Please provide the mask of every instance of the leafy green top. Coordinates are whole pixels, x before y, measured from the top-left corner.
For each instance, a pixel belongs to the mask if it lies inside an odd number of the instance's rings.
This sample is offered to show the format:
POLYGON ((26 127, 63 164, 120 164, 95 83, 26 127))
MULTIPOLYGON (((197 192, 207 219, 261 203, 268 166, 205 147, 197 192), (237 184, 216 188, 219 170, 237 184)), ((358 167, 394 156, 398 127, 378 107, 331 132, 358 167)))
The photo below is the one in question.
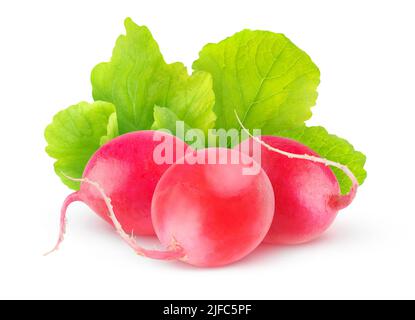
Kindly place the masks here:
POLYGON ((283 35, 265 31, 258 31, 244 30, 216 44, 207 44, 200 53, 199 58, 193 65, 193 69, 206 71, 212 74, 216 99, 214 110, 218 117, 215 127, 228 129, 240 127, 235 117, 234 110, 239 114, 245 127, 249 129, 262 129, 264 135, 279 130, 298 126, 311 117, 310 109, 315 103, 317 96, 316 89, 319 83, 319 70, 306 53, 298 48, 287 38, 283 35))
POLYGON ((67 186, 75 190, 79 189, 79 183, 66 178, 65 175, 77 178, 81 177, 84 169, 88 161, 96 150, 100 147, 102 137, 107 134, 107 126, 110 116, 114 114, 115 108, 111 103, 103 102, 95 102, 91 104, 85 102, 81 102, 57 113, 54 117, 52 123, 48 125, 45 131, 45 138, 48 144, 46 148, 48 155, 56 159, 54 166, 56 173, 67 186))
MULTIPOLYGON (((244 30, 216 44, 206 45, 193 65, 194 73, 190 76, 182 63, 167 64, 150 32, 146 27, 137 25, 128 17, 125 21, 126 34, 118 38, 110 61, 98 64, 92 71, 91 79, 95 103, 82 102, 57 113, 51 124, 46 128, 45 135, 48 145, 45 151, 55 159, 55 170, 65 184, 73 189, 79 189, 79 183, 68 180, 65 176, 80 177, 90 157, 101 145, 121 134, 132 131, 150 129, 158 130, 167 129, 176 135, 176 121, 184 121, 183 135, 191 129, 197 129, 206 134, 209 129, 240 129, 234 111, 241 117, 243 125, 249 129, 262 129, 262 134, 272 134, 292 138, 308 146, 327 159, 347 165, 362 184, 366 176, 364 155, 356 150, 345 140, 330 134, 323 127, 306 127, 303 122, 311 116, 311 107, 315 104, 320 73, 317 67, 306 53, 297 47, 283 35, 265 31, 244 30)), ((333 168, 344 194, 350 189, 350 183, 343 173, 333 168)), ((202 148, 205 144, 192 146, 202 148)))
POLYGON ((186 121, 189 125, 206 130, 213 127, 216 117, 213 111, 214 99, 211 76, 205 72, 198 72, 190 76, 182 63, 167 64, 164 60, 156 42, 147 28, 143 26, 138 26, 129 18, 125 20, 126 34, 119 37, 114 48, 111 61, 99 64, 93 69, 91 77, 94 99, 112 102, 116 107, 119 133, 121 134, 132 131, 150 129, 154 121, 153 112, 155 105, 169 108, 174 111, 180 120, 186 121))

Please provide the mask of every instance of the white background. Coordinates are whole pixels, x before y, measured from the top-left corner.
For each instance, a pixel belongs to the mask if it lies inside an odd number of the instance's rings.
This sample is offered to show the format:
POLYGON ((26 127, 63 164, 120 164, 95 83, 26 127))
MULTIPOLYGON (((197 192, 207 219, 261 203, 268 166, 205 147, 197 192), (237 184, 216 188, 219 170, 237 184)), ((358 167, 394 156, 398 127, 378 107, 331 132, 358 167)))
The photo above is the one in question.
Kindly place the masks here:
POLYGON ((414 186, 415 52, 415 8, 412 1, 223 1, 73 1, 38 1, 0 1, 0 135, 1 139, 0 266, 0 298, 135 298, 139 299, 224 298, 273 299, 284 298, 415 298, 415 190, 414 186), (189 67, 205 43, 218 41, 244 28, 261 29, 284 33, 311 56, 321 70, 319 97, 311 124, 322 124, 331 132, 346 138, 367 154, 368 178, 351 206, 341 212, 332 228, 318 241, 295 247, 263 246, 243 261, 221 269, 197 269, 183 264, 154 261, 135 256, 110 228, 83 204, 70 206, 68 235, 60 251, 47 258, 42 255, 56 240, 60 205, 69 191, 55 175, 52 168, 53 162, 44 152, 43 130, 57 111, 82 100, 91 100, 90 71, 96 63, 108 60, 117 36, 123 32, 123 19, 128 16, 149 27, 158 42, 167 61, 184 61, 189 67))

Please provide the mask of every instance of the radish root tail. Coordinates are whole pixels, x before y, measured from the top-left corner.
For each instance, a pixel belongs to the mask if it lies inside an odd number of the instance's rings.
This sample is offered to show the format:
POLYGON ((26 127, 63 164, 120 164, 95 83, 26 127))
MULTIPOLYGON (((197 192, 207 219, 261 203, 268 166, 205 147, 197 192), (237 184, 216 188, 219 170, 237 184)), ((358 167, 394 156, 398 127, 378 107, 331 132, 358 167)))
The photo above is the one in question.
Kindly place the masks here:
MULTIPOLYGON (((128 235, 123 229, 116 216, 110 199, 106 194, 103 188, 98 183, 87 178, 74 178, 64 175, 69 179, 73 181, 89 184, 96 189, 103 199, 108 210, 108 215, 112 222, 117 232, 120 236, 138 255, 154 259, 165 260, 184 260, 186 256, 183 250, 177 242, 173 241, 168 251, 150 250, 145 249, 138 245, 133 235, 128 235)), ((49 252, 50 253, 56 250, 61 242, 63 241, 63 236, 65 232, 66 209, 71 202, 79 200, 77 192, 67 198, 63 204, 61 218, 61 230, 58 242, 54 249, 49 252)))
POLYGON ((60 224, 60 229, 58 239, 53 249, 45 253, 44 256, 46 256, 58 250, 60 246, 61 243, 63 242, 66 231, 66 227, 67 221, 66 214, 68 206, 72 203, 78 201, 80 201, 78 192, 74 192, 67 197, 64 202, 61 209, 60 224))
POLYGON ((346 207, 352 202, 356 195, 359 184, 356 177, 350 169, 345 165, 326 159, 306 154, 303 155, 287 152, 271 146, 266 143, 259 138, 251 134, 248 129, 244 126, 237 113, 236 110, 234 110, 237 120, 242 129, 253 139, 269 150, 280 154, 285 156, 289 158, 301 159, 310 161, 328 166, 336 167, 344 172, 352 182, 352 186, 350 190, 347 194, 343 195, 341 194, 333 196, 330 200, 329 204, 334 208, 338 210, 342 209, 346 207))

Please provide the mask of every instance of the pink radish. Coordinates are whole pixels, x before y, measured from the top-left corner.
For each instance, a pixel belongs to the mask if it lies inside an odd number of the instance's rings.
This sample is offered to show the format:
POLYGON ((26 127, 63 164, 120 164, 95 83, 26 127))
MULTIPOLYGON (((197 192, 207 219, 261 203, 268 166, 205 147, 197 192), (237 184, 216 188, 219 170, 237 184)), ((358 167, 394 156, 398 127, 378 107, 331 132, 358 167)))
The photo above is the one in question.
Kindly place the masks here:
MULTIPOLYGON (((92 181, 100 186, 111 200, 119 223, 127 234, 146 235, 155 235, 151 219, 151 202, 156 185, 163 174, 177 158, 182 158, 188 146, 183 141, 165 133, 152 131, 138 131, 119 136, 101 147, 92 157, 85 168, 83 176, 85 180, 92 181), (154 161, 153 156, 156 146, 166 142, 172 146, 173 158, 169 163, 158 164, 154 161)), ((58 249, 65 232, 66 209, 72 202, 80 201, 86 204, 103 219, 112 224, 112 220, 108 215, 108 208, 100 192, 91 183, 81 183, 80 190, 69 195, 64 202, 61 212, 61 229, 58 241, 54 249, 58 249)))
POLYGON ((105 203, 108 215, 120 235, 134 250, 137 254, 151 258, 166 260, 180 260, 195 266, 212 267, 229 264, 241 259, 250 253, 262 242, 268 231, 274 215, 274 196, 270 181, 262 169, 255 175, 245 175, 242 170, 253 163, 251 158, 235 150, 218 148, 210 148, 187 153, 182 162, 175 164, 168 169, 160 180, 154 193, 152 204, 152 218, 156 234, 167 251, 147 250, 138 245, 135 240, 124 231, 115 211, 119 212, 103 186, 87 177, 75 181, 81 181, 82 185, 94 188, 96 197, 105 203), (204 164, 213 159, 217 159, 215 164, 204 164))
POLYGON ((260 144, 261 150, 260 164, 267 174, 273 186, 275 197, 275 216, 265 242, 277 244, 296 244, 308 242, 320 236, 333 222, 339 210, 348 206, 353 200, 356 194, 358 183, 354 175, 346 166, 321 158, 311 149, 294 140, 273 136, 250 137, 235 148, 251 156, 255 144, 260 144), (353 185, 349 193, 345 195, 340 195, 340 189, 336 178, 329 166, 333 166, 343 170, 352 181, 353 185))
POLYGON ((257 175, 243 175, 244 164, 252 162, 249 158, 235 150, 219 148, 209 148, 197 152, 197 158, 206 160, 217 157, 218 164, 189 164, 192 154, 188 154, 184 165, 174 165, 164 174, 156 188, 152 205, 152 215, 154 227, 157 235, 164 245, 177 244, 182 248, 187 263, 198 266, 210 267, 224 265, 234 262, 244 257, 252 251, 261 243, 268 231, 274 215, 274 196, 270 182, 262 168, 257 175), (232 164, 231 157, 239 160, 232 164))

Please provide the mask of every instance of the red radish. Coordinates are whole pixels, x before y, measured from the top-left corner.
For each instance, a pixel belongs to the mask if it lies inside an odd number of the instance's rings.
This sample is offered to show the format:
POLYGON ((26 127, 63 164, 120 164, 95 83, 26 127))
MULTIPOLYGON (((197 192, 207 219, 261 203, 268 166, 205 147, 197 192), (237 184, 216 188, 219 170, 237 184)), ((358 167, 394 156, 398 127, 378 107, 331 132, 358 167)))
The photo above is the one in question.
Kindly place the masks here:
POLYGON ((320 236, 333 222, 339 210, 349 206, 356 194, 358 183, 352 172, 346 166, 320 158, 314 151, 298 142, 290 139, 272 136, 253 137, 249 138, 235 148, 247 154, 251 154, 255 144, 261 144, 261 165, 267 174, 273 186, 275 197, 275 212, 274 221, 264 242, 276 244, 296 244, 308 242, 320 236), (344 171, 352 181, 353 185, 349 193, 341 196, 339 186, 336 178, 329 166, 334 166, 344 171))
MULTIPOLYGON (((138 131, 119 136, 101 147, 92 157, 85 168, 83 175, 84 180, 92 181, 100 186, 111 200, 117 218, 124 231, 129 234, 144 235, 155 235, 151 219, 151 202, 156 185, 163 174, 177 158, 182 158, 188 146, 183 141, 165 133, 153 131, 138 131), (171 150, 173 158, 170 163, 157 164, 153 158, 154 149, 161 143, 158 139, 174 148, 171 150)), ((61 229, 58 241, 54 250, 58 249, 59 245, 62 241, 65 231, 66 210, 71 203, 77 201, 82 201, 107 222, 113 223, 108 214, 107 206, 100 192, 91 183, 81 183, 80 190, 69 195, 64 202, 61 212, 61 229)))
POLYGON ((152 215, 155 231, 167 251, 147 250, 139 246, 133 238, 124 232, 115 213, 116 206, 101 185, 88 177, 74 180, 81 181, 84 186, 93 187, 106 205, 108 215, 120 235, 134 250, 137 254, 151 258, 166 260, 180 260, 195 266, 211 267, 229 264, 243 258, 251 252, 262 242, 268 231, 274 215, 274 195, 270 181, 262 169, 255 175, 244 175, 243 169, 253 164, 253 159, 235 150, 219 148, 209 148, 185 154, 184 161, 173 165, 168 169, 160 180, 154 193, 152 204, 152 215), (216 164, 203 164, 215 158, 216 164))
POLYGON ((245 257, 261 243, 268 231, 274 215, 274 196, 270 182, 262 168, 257 175, 243 175, 244 164, 253 161, 235 150, 220 148, 209 148, 197 152, 197 158, 206 160, 217 157, 217 164, 189 164, 194 155, 190 154, 186 155, 184 165, 177 164, 168 169, 161 179, 155 190, 152 206, 152 215, 155 231, 160 240, 165 246, 177 243, 186 255, 185 262, 197 266, 210 267, 229 264, 245 257), (232 163, 232 157, 239 160, 232 163))

